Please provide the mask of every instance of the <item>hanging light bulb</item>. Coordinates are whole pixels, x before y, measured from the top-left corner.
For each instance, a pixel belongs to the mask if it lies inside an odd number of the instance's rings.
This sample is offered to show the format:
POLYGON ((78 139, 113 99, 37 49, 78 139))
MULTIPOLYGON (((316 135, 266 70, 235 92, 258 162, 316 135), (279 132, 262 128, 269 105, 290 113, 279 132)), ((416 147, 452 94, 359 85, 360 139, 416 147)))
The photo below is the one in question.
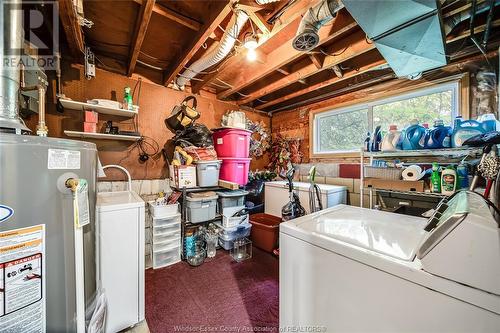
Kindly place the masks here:
POLYGON ((249 50, 254 50, 256 49, 258 45, 258 41, 254 34, 250 34, 246 36, 245 35, 244 46, 245 48, 249 50))
POLYGON ((247 54, 247 60, 251 61, 255 61, 257 58, 257 54, 255 50, 256 49, 248 49, 247 54))

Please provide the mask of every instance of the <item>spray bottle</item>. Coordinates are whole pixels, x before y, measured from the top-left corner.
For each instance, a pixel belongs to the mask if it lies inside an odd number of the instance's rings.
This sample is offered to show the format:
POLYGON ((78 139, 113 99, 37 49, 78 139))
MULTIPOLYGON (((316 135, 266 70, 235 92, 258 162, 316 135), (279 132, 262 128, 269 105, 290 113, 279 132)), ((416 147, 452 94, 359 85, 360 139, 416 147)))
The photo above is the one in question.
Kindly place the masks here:
POLYGON ((436 193, 440 193, 441 191, 441 179, 439 169, 440 169, 438 163, 436 162, 435 161, 432 165, 431 184, 431 192, 436 193))

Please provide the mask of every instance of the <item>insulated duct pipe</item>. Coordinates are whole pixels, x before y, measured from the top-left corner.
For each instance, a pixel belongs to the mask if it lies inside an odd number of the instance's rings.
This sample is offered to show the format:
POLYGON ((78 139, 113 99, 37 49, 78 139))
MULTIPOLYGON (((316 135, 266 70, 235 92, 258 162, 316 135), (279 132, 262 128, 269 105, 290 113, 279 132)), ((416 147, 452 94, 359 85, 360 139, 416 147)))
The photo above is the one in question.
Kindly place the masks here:
POLYGON ((279 0, 255 0, 255 2, 259 5, 265 5, 271 3, 281 1, 279 0))
POLYGON ((335 17, 337 12, 344 7, 344 6, 340 0, 325 0, 314 7, 309 9, 302 19, 295 37, 292 43, 295 50, 302 51, 309 51, 319 44, 319 37, 318 32, 320 28, 329 22, 335 17))
POLYGON ((30 131, 22 122, 19 116, 19 99, 20 77, 20 69, 21 51, 24 39, 21 5, 22 0, 13 0, 2 4, 0 7, 0 17, 4 20, 0 24, 0 55, 1 59, 0 64, 0 131, 14 132, 19 134, 30 131))
POLYGON ((220 42, 219 47, 211 51, 195 62, 181 74, 177 78, 175 82, 178 88, 183 89, 186 84, 197 75, 206 69, 218 63, 226 57, 234 47, 239 34, 249 17, 243 10, 236 10, 235 15, 226 29, 220 42))

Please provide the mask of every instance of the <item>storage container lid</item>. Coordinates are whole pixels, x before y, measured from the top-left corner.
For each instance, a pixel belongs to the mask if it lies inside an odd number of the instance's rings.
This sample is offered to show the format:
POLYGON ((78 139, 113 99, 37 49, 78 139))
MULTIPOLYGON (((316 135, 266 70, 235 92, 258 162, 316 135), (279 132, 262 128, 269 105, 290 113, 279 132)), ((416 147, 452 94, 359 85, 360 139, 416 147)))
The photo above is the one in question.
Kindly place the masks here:
POLYGON ((234 190, 232 191, 217 191, 218 196, 221 197, 227 198, 244 196, 248 194, 248 191, 242 190, 234 190))
POLYGON ((248 135, 252 135, 250 134, 254 133, 250 130, 234 127, 219 127, 217 128, 212 128, 211 130, 212 132, 225 131, 229 132, 231 131, 235 131, 239 132, 240 131, 244 133, 248 133, 248 135))
POLYGON ((236 231, 239 229, 246 229, 251 226, 252 225, 248 222, 242 223, 232 227, 225 227, 221 224, 219 222, 215 222, 216 226, 220 228, 225 233, 231 233, 236 231))
POLYGON ((198 161, 194 161, 193 163, 198 164, 221 164, 222 162, 222 160, 196 160, 198 161))
POLYGON ((193 198, 188 196, 187 195, 186 200, 192 202, 206 201, 210 201, 215 200, 219 197, 216 195, 215 196, 205 197, 199 197, 193 198))
MULTIPOLYGON (((327 194, 332 193, 343 192, 347 190, 346 186, 335 185, 323 184, 317 184, 319 187, 322 194, 327 194)), ((294 190, 305 191, 309 191, 310 183, 304 182, 299 182, 293 181, 294 190)), ((271 182, 265 182, 265 186, 284 188, 288 189, 287 181, 275 181, 271 182)))

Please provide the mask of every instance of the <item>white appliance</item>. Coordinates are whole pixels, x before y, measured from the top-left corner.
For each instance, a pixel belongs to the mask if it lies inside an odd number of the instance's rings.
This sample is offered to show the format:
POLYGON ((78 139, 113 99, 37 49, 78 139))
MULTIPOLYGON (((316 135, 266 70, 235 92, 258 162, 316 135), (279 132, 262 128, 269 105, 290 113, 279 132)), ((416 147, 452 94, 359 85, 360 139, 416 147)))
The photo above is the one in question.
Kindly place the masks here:
POLYGON ((280 329, 284 331, 302 327, 311 327, 328 332, 498 332, 500 328, 500 231, 498 222, 493 218, 484 200, 477 193, 460 192, 450 201, 442 204, 430 220, 356 207, 341 205, 280 224, 280 329))
POLYGON ((117 332, 136 324, 144 319, 144 276, 145 272, 144 253, 145 235, 144 237, 145 203, 137 193, 130 191, 106 192, 97 194, 96 222, 97 228, 97 250, 99 254, 97 265, 97 275, 108 302, 106 325, 106 332, 117 332))
MULTIPOLYGON (((265 213, 279 217, 281 217, 281 209, 289 200, 289 191, 287 181, 265 182, 265 213)), ((345 204, 347 196, 347 187, 334 185, 318 184, 321 191, 321 197, 323 208, 333 207, 339 204, 345 204)), ((302 182, 293 182, 294 186, 294 191, 298 194, 301 204, 309 215, 310 212, 309 203, 309 193, 310 183, 302 182)))

